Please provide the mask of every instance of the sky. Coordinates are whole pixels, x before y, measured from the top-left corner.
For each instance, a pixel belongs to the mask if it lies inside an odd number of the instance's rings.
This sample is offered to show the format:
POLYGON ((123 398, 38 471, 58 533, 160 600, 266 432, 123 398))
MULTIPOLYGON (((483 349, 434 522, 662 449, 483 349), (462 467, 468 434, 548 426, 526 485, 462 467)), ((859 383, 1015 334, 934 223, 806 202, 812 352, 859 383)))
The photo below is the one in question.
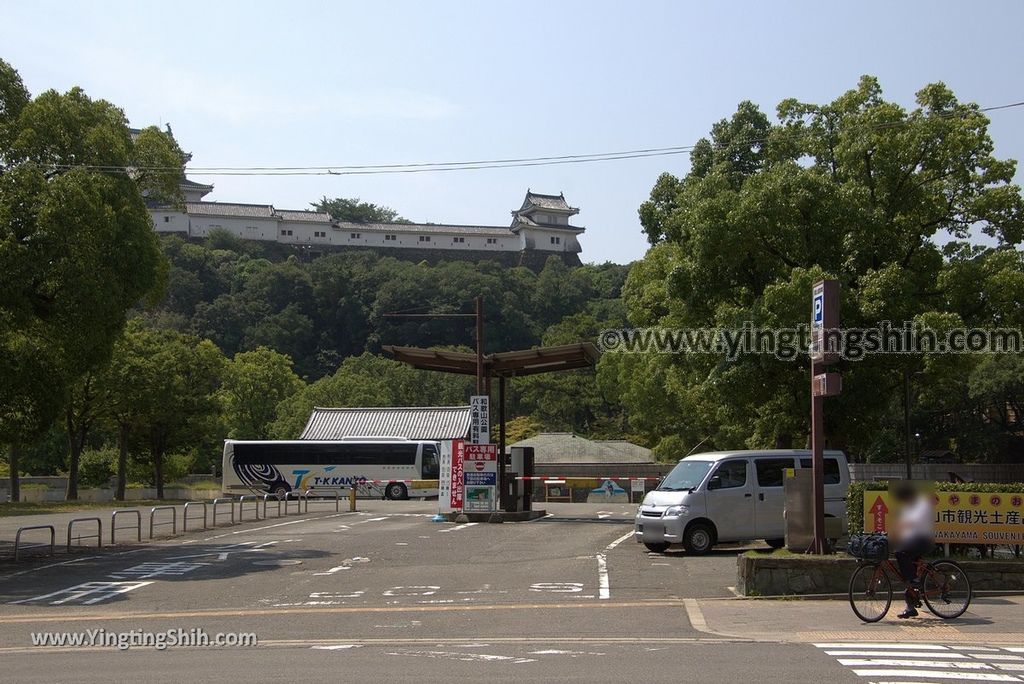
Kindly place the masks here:
MULTIPOLYGON (((169 124, 195 166, 304 166, 437 162, 582 154, 692 144, 747 99, 771 115, 782 98, 825 103, 854 87, 862 73, 879 77, 886 98, 913 107, 914 93, 929 82, 944 81, 963 100, 987 106, 1024 101, 1024 50, 1020 39, 1024 2, 709 2, 499 1, 225 2, 65 2, 0 0, 0 57, 18 69, 31 93, 78 86, 121 107, 133 126, 169 124)), ((321 197, 352 197, 392 207, 411 221, 508 225, 526 190, 563 195, 581 211, 574 222, 587 228, 581 239, 583 261, 626 263, 641 258, 648 247, 636 213, 661 172, 687 173, 687 155, 585 164, 393 175, 272 177, 191 175, 216 187, 209 200, 266 203, 282 208, 304 208, 321 197)), ((990 113, 997 157, 1024 158, 1024 107, 990 113)))

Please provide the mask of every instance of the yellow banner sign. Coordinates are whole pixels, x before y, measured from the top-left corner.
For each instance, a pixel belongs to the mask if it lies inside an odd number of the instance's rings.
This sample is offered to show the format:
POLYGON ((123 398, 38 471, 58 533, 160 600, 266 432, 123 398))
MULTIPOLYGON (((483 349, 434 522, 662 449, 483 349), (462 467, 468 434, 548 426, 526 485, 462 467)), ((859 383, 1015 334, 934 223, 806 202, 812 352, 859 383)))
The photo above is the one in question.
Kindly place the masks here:
MULTIPOLYGON (((1004 492, 988 493, 974 492, 934 492, 935 520, 935 543, 992 544, 1024 544, 1024 494, 1004 492)), ((888 491, 864 491, 864 532, 888 532, 895 525, 895 507, 888 491)))

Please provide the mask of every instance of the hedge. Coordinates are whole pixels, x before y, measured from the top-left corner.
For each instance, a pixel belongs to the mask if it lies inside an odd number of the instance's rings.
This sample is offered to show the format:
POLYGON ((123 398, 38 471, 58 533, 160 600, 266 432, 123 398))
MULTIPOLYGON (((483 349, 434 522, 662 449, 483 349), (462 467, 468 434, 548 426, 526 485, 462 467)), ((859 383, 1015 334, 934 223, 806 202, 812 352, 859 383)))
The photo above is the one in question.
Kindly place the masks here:
MULTIPOLYGON (((870 481, 868 482, 852 482, 849 487, 847 498, 847 507, 848 529, 851 534, 863 532, 863 508, 864 492, 869 491, 886 491, 889 487, 889 481, 870 481)), ((1001 492, 1024 493, 1024 483, 957 483, 941 481, 932 483, 935 491, 955 491, 984 493, 1001 492)))

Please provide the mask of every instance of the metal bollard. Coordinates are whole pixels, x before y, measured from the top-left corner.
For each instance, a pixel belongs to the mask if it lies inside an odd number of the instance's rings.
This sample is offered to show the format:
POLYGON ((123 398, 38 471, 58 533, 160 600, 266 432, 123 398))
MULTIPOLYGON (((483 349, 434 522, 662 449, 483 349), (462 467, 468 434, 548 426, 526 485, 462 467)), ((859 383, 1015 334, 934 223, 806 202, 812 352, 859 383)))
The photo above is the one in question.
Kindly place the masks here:
POLYGON ((349 512, 356 512, 356 506, 357 490, 354 484, 349 491, 349 512))

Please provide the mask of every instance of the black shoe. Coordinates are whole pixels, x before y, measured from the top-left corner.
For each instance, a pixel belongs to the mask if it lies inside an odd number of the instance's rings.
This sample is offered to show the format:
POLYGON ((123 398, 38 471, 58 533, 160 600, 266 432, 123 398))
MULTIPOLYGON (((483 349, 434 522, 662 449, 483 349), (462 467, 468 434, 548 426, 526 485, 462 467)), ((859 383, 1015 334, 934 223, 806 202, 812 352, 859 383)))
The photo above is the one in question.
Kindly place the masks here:
POLYGON ((897 617, 900 619, 908 619, 919 615, 918 611, 914 608, 908 606, 903 612, 899 613, 897 617))

